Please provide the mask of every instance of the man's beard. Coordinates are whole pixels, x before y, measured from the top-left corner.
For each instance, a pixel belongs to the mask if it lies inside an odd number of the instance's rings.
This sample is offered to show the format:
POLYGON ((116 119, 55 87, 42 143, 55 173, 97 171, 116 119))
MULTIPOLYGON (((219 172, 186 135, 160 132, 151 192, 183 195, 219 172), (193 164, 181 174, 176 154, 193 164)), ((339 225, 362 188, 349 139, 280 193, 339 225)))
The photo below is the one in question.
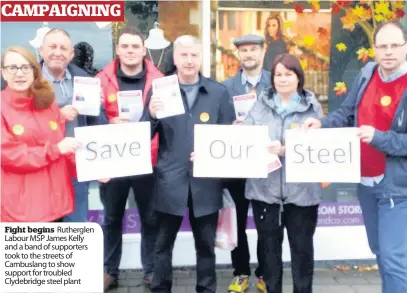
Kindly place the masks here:
POLYGON ((248 71, 250 71, 254 70, 258 68, 260 64, 258 63, 256 63, 250 66, 245 65, 244 61, 241 66, 244 69, 248 71))

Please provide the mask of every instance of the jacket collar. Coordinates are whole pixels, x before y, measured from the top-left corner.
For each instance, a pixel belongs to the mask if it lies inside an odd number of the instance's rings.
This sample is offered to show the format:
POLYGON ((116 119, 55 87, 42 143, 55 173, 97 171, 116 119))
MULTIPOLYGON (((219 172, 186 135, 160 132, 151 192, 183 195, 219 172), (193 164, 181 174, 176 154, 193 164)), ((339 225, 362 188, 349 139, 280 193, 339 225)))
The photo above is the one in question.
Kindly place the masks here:
MULTIPOLYGON (((311 106, 316 112, 319 106, 319 105, 314 93, 308 90, 304 90, 304 93, 300 94, 301 99, 300 100, 297 104, 293 112, 304 112, 310 108, 311 106)), ((270 106, 272 109, 276 110, 277 108, 276 101, 274 100, 275 94, 276 92, 271 88, 273 87, 269 87, 264 89, 260 95, 259 100, 263 101, 266 105, 270 106)))
POLYGON ((29 96, 25 97, 16 95, 7 85, 6 87, 1 93, 2 99, 3 99, 9 104, 13 107, 17 109, 22 109, 31 107, 33 104, 33 96, 29 96))

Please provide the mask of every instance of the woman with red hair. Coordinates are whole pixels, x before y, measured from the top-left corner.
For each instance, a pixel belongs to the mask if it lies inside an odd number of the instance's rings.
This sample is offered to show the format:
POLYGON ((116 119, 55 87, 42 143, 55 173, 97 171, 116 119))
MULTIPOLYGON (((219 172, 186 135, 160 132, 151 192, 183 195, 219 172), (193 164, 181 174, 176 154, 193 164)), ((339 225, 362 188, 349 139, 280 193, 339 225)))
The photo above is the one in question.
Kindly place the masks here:
POLYGON ((31 52, 21 47, 10 47, 4 53, 1 60, 2 74, 7 86, 1 93, 2 98, 1 117, 1 174, 2 178, 1 189, 1 222, 48 222, 59 221, 63 217, 73 211, 74 207, 73 190, 71 178, 75 169, 73 163, 74 153, 78 145, 74 138, 65 138, 65 122, 55 101, 55 95, 50 84, 42 78, 40 66, 31 52))

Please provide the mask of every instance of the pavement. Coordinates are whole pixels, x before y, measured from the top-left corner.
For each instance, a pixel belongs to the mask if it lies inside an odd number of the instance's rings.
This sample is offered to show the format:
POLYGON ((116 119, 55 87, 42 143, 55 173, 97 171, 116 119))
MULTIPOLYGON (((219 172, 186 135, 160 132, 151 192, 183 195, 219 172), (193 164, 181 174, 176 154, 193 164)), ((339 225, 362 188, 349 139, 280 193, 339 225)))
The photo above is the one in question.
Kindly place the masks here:
MULTIPOLYGON (((381 283, 378 271, 369 271, 361 272, 353 269, 345 271, 335 270, 328 268, 315 268, 313 293, 381 293, 381 283)), ((151 292, 142 285, 142 272, 135 270, 126 270, 121 272, 119 284, 119 288, 109 291, 109 293, 146 293, 151 292)), ((174 269, 173 273, 174 277, 172 293, 195 293, 196 273, 193 269, 174 269)), ((232 269, 217 269, 217 276, 218 288, 217 293, 227 293, 227 288, 231 280, 232 273, 232 269)), ((292 293, 293 289, 290 269, 284 269, 283 293, 292 293)), ((251 285, 245 293, 258 293, 255 286, 256 282, 256 278, 251 278, 251 285)))

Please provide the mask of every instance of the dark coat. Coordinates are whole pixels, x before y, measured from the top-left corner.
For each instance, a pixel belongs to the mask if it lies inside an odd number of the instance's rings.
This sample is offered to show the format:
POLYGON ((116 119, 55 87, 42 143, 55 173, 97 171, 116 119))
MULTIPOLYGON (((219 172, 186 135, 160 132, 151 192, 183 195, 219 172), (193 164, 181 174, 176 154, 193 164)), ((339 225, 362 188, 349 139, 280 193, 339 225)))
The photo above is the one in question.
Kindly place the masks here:
POLYGON ((186 111, 184 114, 157 120, 150 117, 147 106, 143 119, 151 122, 152 136, 158 131, 160 137, 159 144, 158 159, 156 167, 156 179, 154 207, 157 211, 173 215, 184 216, 188 205, 189 190, 191 190, 194 217, 200 217, 217 212, 222 208, 222 178, 193 178, 193 167, 190 157, 194 144, 194 124, 231 124, 234 119, 234 112, 230 97, 225 87, 212 79, 201 77, 198 95, 193 106, 189 109, 185 93, 181 90, 186 111), (209 114, 209 121, 201 122, 200 115, 205 112, 209 114))
MULTIPOLYGON (((238 73, 234 76, 224 81, 223 82, 222 84, 226 86, 231 97, 246 94, 246 90, 241 80, 242 78, 242 69, 240 69, 238 73)), ((257 97, 259 97, 263 90, 271 86, 271 75, 270 71, 262 70, 262 75, 260 81, 256 87, 256 93, 257 97)))

